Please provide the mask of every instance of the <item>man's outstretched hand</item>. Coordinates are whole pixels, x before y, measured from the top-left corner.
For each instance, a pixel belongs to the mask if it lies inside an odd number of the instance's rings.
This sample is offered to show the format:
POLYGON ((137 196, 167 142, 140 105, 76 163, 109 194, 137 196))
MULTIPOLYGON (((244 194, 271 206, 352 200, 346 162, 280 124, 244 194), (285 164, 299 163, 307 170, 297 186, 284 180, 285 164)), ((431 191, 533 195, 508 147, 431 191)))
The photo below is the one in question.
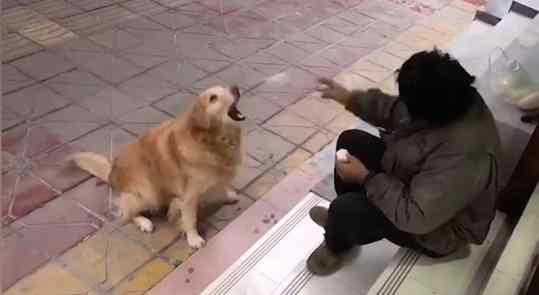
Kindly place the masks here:
POLYGON ((335 100, 341 104, 346 106, 350 96, 350 92, 340 84, 330 79, 324 78, 320 78, 319 81, 321 85, 320 85, 318 89, 321 93, 321 97, 327 99, 335 100))

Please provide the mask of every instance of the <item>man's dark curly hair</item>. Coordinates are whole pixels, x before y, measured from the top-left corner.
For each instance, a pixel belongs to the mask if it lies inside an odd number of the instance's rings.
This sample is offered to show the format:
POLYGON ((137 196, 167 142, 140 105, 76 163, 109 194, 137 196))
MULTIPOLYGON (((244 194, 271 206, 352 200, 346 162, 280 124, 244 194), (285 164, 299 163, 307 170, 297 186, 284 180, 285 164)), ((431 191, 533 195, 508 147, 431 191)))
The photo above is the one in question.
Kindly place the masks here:
POLYGON ((413 120, 425 120, 433 124, 444 125, 450 123, 465 113, 477 98, 476 89, 471 85, 475 82, 475 77, 471 75, 462 67, 458 61, 452 58, 447 54, 436 49, 431 51, 423 51, 415 54, 405 61, 403 65, 398 72, 397 80, 400 98, 404 101, 413 120))

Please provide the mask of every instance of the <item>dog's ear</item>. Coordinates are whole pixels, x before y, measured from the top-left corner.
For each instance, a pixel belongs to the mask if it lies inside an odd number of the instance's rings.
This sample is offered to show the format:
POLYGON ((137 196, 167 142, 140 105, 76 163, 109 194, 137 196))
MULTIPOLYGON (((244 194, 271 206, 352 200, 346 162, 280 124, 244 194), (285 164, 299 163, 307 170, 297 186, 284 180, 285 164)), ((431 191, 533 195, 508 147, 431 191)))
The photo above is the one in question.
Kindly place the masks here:
POLYGON ((193 107, 191 114, 191 121, 194 126, 194 127, 202 129, 209 129, 210 127, 210 119, 204 108, 200 103, 196 103, 193 107))

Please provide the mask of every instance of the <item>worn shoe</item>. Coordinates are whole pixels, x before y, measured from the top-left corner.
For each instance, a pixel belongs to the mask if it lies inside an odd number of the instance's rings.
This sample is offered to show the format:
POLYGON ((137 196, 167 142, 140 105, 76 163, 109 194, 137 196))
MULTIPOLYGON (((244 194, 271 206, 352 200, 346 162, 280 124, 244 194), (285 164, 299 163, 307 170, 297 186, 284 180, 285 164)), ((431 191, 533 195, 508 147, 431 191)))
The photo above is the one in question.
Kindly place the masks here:
POLYGON ((314 206, 316 207, 311 208, 309 212, 310 218, 317 224, 321 227, 325 227, 327 223, 328 217, 328 209, 324 207, 318 206, 314 206))
POLYGON ((309 257, 307 261, 307 267, 309 271, 315 275, 324 276, 330 275, 334 273, 339 270, 342 266, 343 257, 339 255, 334 253, 327 247, 325 243, 322 243, 309 257))

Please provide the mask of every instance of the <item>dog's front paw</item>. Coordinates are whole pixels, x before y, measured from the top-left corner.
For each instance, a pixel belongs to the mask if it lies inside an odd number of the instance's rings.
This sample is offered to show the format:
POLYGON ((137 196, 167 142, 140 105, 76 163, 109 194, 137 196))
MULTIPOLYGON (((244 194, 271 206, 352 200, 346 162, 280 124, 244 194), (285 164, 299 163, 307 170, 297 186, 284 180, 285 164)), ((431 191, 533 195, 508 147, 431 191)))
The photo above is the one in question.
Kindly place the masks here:
POLYGON ((240 199, 238 194, 235 191, 231 190, 229 191, 227 191, 227 197, 225 201, 225 204, 228 205, 232 205, 238 203, 240 199))
POLYGON ((187 241, 190 247, 196 249, 198 249, 203 248, 206 242, 200 235, 196 234, 188 234, 187 237, 187 241))
POLYGON ((142 232, 149 233, 153 232, 154 228, 152 221, 145 217, 139 216, 134 218, 133 217, 133 221, 142 232))

